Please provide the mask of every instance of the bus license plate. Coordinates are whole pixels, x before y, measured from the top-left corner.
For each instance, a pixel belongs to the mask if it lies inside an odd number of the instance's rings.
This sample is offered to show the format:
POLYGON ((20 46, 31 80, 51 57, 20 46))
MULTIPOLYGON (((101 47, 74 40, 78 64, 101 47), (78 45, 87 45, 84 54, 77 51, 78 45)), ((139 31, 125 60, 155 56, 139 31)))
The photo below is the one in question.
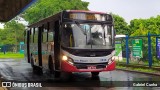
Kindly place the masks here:
POLYGON ((96 69, 96 66, 88 66, 88 69, 96 69))

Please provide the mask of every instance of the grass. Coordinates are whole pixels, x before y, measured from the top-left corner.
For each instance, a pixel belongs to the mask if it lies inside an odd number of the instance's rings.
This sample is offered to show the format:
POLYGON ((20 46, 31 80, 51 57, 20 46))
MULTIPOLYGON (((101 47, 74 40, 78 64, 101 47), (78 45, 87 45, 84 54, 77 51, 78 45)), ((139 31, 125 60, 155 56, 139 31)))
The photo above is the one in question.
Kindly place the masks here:
POLYGON ((119 69, 130 70, 143 72, 150 73, 155 73, 160 72, 155 70, 149 69, 139 68, 135 68, 131 67, 121 66, 117 65, 116 68, 119 69))
MULTIPOLYGON (((139 60, 141 61, 135 60, 129 60, 129 64, 134 65, 141 65, 148 66, 149 64, 150 63, 146 60, 139 60)), ((152 60, 152 66, 160 66, 160 60, 152 60)), ((118 61, 118 60, 115 62, 120 63, 126 63, 126 59, 121 60, 123 61, 118 61)))
POLYGON ((6 59, 11 58, 15 59, 20 58, 24 58, 24 54, 17 53, 7 52, 5 53, 7 54, 1 53, 0 54, 0 59, 6 59))

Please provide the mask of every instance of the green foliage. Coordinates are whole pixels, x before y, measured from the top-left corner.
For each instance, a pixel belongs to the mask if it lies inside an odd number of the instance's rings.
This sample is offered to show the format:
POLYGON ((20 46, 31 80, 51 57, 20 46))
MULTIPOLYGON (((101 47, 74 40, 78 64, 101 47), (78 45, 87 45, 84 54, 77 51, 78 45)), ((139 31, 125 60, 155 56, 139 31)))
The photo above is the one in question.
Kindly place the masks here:
POLYGON ((130 34, 128 25, 127 24, 124 19, 125 18, 123 18, 118 15, 112 14, 112 15, 114 19, 114 24, 115 26, 114 27, 116 31, 116 34, 130 34))
POLYGON ((159 15, 156 17, 152 17, 148 19, 137 19, 131 20, 130 25, 129 26, 132 32, 131 31, 131 36, 143 35, 147 35, 149 31, 151 34, 159 34, 160 32, 160 16, 159 15))
MULTIPOLYGON (((156 17, 152 17, 148 19, 135 19, 131 21, 129 26, 132 32, 131 31, 131 36, 135 36, 146 35, 147 37, 149 31, 151 34, 158 34, 156 35, 160 34, 160 17, 159 15, 156 17)), ((156 38, 154 37, 151 38, 152 42, 151 44, 152 46, 152 56, 153 62, 157 62, 158 61, 155 56, 156 56, 156 47, 155 49, 156 45, 156 38)), ((147 47, 145 48, 144 47, 143 54, 145 58, 148 57, 148 50, 145 49, 147 48, 149 47, 147 47)), ((143 38, 143 46, 146 46, 147 43, 148 45, 148 38, 143 38)))
POLYGON ((122 66, 117 64, 116 67, 118 69, 126 70, 135 71, 143 72, 150 73, 155 73, 159 72, 159 71, 151 69, 141 68, 132 67, 122 66))
POLYGON ((14 20, 12 20, 10 21, 6 23, 5 22, 4 29, 1 29, 0 32, 0 45, 11 44, 15 44, 16 46, 19 42, 24 40, 23 37, 24 37, 23 34, 25 28, 23 24, 19 23, 14 20))
POLYGON ((25 21, 26 19, 30 24, 38 21, 49 16, 50 16, 63 10, 88 10, 87 5, 88 7, 88 4, 90 3, 79 0, 38 0, 37 3, 33 4, 24 14, 25 21))

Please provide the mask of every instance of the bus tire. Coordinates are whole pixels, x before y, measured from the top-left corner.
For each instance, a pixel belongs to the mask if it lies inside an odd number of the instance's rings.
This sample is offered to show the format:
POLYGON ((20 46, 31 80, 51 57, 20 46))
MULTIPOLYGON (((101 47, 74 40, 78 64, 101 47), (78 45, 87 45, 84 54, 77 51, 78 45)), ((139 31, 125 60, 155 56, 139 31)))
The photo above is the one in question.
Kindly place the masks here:
POLYGON ((31 57, 31 64, 33 72, 34 73, 38 75, 42 75, 43 73, 43 71, 41 67, 34 65, 34 59, 32 55, 31 57))
POLYGON ((91 72, 93 78, 94 77, 99 75, 99 72, 91 72))
POLYGON ((60 78, 61 72, 59 71, 55 71, 54 69, 54 78, 60 78))
POLYGON ((43 73, 43 69, 40 67, 36 66, 37 70, 36 68, 36 72, 38 75, 42 75, 43 73))
POLYGON ((34 65, 33 68, 33 73, 34 73, 38 75, 42 75, 43 73, 43 69, 41 67, 34 65))
POLYGON ((70 80, 72 76, 71 77, 72 73, 70 72, 61 72, 61 73, 60 77, 61 81, 69 81, 70 80))
POLYGON ((31 63, 32 69, 34 66, 34 61, 32 55, 31 57, 31 63))
POLYGON ((36 66, 34 65, 34 61, 32 55, 31 58, 31 66, 34 74, 36 71, 36 66))

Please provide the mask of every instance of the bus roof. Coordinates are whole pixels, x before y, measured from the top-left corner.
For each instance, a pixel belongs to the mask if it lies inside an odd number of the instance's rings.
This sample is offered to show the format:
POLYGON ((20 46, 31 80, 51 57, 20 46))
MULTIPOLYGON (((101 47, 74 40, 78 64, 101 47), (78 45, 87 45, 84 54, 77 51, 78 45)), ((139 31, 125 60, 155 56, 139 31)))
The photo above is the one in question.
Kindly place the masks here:
POLYGON ((65 10, 68 12, 76 12, 85 13, 89 13, 102 14, 107 14, 103 12, 92 11, 86 10, 65 10))
POLYGON ((39 26, 45 23, 50 22, 54 20, 58 19, 62 12, 61 12, 59 13, 58 13, 49 17, 43 19, 39 21, 28 26, 29 27, 39 26))
MULTIPOLYGON (((60 12, 56 14, 41 20, 28 26, 29 27, 39 26, 45 23, 50 22, 59 18, 61 17, 58 17, 62 15, 60 14, 64 11, 60 12)), ((78 12, 82 13, 80 12, 85 13, 89 13, 102 14, 106 14, 108 13, 100 12, 93 11, 81 10, 66 10, 66 12, 78 12)))

